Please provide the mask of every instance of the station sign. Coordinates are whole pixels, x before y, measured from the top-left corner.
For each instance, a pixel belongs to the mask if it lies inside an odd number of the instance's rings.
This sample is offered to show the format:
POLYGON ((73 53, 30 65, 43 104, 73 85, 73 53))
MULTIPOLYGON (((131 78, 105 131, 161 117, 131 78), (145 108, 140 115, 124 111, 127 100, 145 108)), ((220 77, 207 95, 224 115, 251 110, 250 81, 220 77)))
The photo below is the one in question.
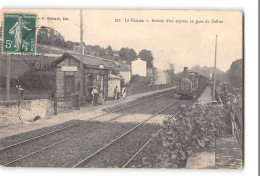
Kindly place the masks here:
POLYGON ((62 66, 61 69, 61 71, 67 71, 76 72, 77 70, 77 66, 62 66))

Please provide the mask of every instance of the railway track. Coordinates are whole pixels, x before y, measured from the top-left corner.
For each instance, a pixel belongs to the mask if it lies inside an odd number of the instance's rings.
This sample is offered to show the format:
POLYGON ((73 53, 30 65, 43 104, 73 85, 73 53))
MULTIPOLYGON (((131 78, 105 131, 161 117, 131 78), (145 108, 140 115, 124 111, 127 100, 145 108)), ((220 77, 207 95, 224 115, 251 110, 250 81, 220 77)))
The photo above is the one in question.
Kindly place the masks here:
MULTIPOLYGON (((74 138, 81 135, 85 134, 85 133, 101 127, 105 124, 103 123, 100 124, 93 127, 83 131, 59 141, 47 146, 35 151, 28 154, 20 157, 16 159, 5 163, 0 165, 6 166, 10 166, 12 164, 29 157, 36 154, 40 152, 48 149, 64 142, 74 138)), ((157 101, 150 103, 149 101, 160 98, 166 95, 166 96, 170 94, 169 93, 165 93, 167 94, 162 95, 147 99, 147 100, 136 103, 130 106, 133 107, 139 105, 145 102, 149 102, 149 104, 140 107, 140 106, 136 109, 130 112, 128 112, 128 114, 131 113, 135 112, 144 108, 147 107, 151 106, 153 104, 158 103, 157 101)), ((68 127, 67 127, 65 128, 64 128, 47 133, 43 135, 37 136, 37 138, 33 138, 29 140, 24 141, 16 144, 9 147, 5 147, 5 148, 0 151, 2 151, 13 148, 13 147, 18 146, 22 144, 24 144, 30 141, 35 141, 35 139, 38 139, 43 137, 57 132, 66 129, 70 128, 68 127)), ((119 118, 120 117, 126 116, 127 114, 122 114, 124 115, 119 115, 109 120, 110 122, 119 118)), ((115 111, 113 112, 122 110, 124 108, 121 108, 117 110, 113 110, 115 111)), ((166 98, 161 98, 163 99, 158 99, 161 101, 165 99, 166 98)), ((76 125, 72 125, 70 127, 71 127, 76 125)), ((125 107, 127 108, 131 107, 129 106, 130 107, 125 107)), ((98 115, 97 117, 94 118, 98 118, 98 115)))
MULTIPOLYGON (((150 139, 146 141, 144 145, 141 146, 137 152, 135 152, 135 154, 130 157, 130 159, 126 162, 125 163, 122 167, 122 168, 126 168, 136 157, 140 154, 147 145, 149 145, 154 138, 154 137, 151 137, 150 139)), ((156 137, 160 132, 161 132, 163 128, 160 128, 155 134, 156 137)), ((170 117, 168 118, 172 118, 176 116, 176 114, 175 114, 170 117)))
MULTIPOLYGON (((177 102, 177 100, 174 100, 174 101, 165 107, 158 111, 154 114, 152 115, 148 118, 144 120, 140 123, 136 125, 135 126, 124 133, 110 142, 105 145, 93 153, 89 155, 85 158, 80 161, 71 167, 74 168, 79 167, 87 162, 93 158, 113 145, 118 141, 120 140, 138 128, 143 125, 147 122, 153 118, 154 118, 159 114, 167 109, 177 102)), ((122 167, 124 167, 128 165, 132 160, 134 157, 138 155, 138 153, 137 153, 128 160, 122 167)), ((139 149, 140 151, 153 139, 150 139, 146 142, 145 146, 141 147, 141 149, 139 149)), ((156 132, 158 133, 162 130, 160 129, 156 132)))
POLYGON ((145 103, 158 98, 162 97, 166 95, 166 96, 172 92, 166 92, 165 94, 154 97, 151 97, 143 101, 135 103, 129 106, 125 106, 121 108, 113 110, 103 114, 97 115, 91 118, 86 121, 73 124, 66 127, 59 128, 59 129, 42 134, 35 137, 30 138, 17 143, 13 144, 0 148, 0 152, 7 149, 23 144, 27 143, 28 142, 34 141, 41 138, 58 132, 74 127, 83 123, 85 123, 89 122, 106 115, 128 109, 129 108, 133 108, 131 107, 137 106, 143 103, 145 103))

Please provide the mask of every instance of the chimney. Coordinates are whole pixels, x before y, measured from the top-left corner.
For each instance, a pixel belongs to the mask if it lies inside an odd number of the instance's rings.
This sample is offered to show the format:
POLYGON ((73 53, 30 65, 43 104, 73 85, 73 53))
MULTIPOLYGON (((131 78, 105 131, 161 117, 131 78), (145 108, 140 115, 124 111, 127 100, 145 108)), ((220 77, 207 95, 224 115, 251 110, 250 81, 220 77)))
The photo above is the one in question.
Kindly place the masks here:
POLYGON ((183 70, 184 76, 184 78, 188 78, 188 67, 184 67, 184 72, 183 70))

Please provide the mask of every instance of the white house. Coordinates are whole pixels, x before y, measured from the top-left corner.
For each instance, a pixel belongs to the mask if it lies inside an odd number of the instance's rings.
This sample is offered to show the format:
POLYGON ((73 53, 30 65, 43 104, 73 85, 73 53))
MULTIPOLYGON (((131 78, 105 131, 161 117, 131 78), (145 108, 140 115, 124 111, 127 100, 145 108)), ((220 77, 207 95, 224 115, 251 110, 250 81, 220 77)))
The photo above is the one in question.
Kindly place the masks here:
POLYGON ((131 78, 131 70, 125 67, 123 68, 119 68, 119 73, 122 77, 124 80, 126 85, 130 80, 131 78))
POLYGON ((108 98, 110 98, 114 97, 114 90, 117 85, 117 89, 120 93, 121 89, 120 84, 120 80, 122 79, 124 79, 118 76, 116 76, 112 74, 109 75, 108 86, 108 98))
POLYGON ((147 74, 146 61, 141 60, 141 58, 137 58, 137 60, 133 61, 131 61, 132 71, 132 75, 134 75, 145 76, 143 77, 147 76, 147 74))

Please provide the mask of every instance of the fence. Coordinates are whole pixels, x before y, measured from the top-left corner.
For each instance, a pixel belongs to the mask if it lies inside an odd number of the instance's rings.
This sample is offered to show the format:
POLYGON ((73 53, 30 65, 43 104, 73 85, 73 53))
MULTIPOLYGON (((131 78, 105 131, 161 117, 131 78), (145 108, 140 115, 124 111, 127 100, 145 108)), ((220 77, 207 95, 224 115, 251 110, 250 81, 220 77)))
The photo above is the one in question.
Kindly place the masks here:
POLYGON ((173 85, 167 84, 157 84, 159 85, 155 85, 145 86, 146 87, 139 86, 127 87, 126 90, 128 95, 139 94, 139 93, 143 93, 147 92, 152 91, 163 89, 171 87, 173 85))
POLYGON ((215 90, 215 98, 219 104, 223 104, 223 102, 217 90, 215 90))
POLYGON ((74 109, 79 109, 80 103, 79 97, 79 93, 75 93, 77 94, 73 94, 69 96, 61 97, 55 97, 54 100, 54 115, 57 115, 58 112, 64 112, 74 109))
POLYGON ((216 97, 217 101, 221 103, 222 104, 223 102, 225 106, 226 105, 230 106, 230 114, 232 126, 232 135, 235 136, 238 142, 240 148, 243 154, 244 150, 244 127, 243 123, 244 119, 243 118, 242 109, 236 106, 232 105, 228 105, 226 100, 224 99, 223 101, 223 96, 220 96, 219 92, 216 91, 216 97))
POLYGON ((242 114, 238 113, 238 110, 237 110, 232 107, 231 110, 231 114, 232 130, 232 135, 235 135, 238 142, 241 150, 243 154, 244 148, 244 130, 243 123, 242 114))

